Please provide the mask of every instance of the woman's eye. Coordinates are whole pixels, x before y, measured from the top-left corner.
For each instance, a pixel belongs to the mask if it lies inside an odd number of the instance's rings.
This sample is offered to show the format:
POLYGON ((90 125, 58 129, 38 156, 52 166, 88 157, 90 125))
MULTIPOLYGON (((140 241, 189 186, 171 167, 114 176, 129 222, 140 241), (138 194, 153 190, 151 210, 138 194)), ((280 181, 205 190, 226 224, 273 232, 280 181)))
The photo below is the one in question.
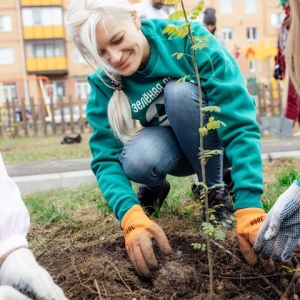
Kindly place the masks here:
POLYGON ((114 44, 118 44, 122 42, 123 38, 123 35, 122 37, 114 42, 114 44))

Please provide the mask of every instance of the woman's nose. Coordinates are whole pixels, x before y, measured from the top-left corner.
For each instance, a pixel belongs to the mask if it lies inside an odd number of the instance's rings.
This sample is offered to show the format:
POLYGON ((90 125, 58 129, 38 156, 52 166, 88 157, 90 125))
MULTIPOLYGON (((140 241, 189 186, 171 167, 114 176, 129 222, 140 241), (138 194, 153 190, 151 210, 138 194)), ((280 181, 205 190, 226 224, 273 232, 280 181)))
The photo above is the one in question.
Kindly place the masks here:
POLYGON ((108 61, 113 64, 119 63, 121 60, 122 53, 116 49, 110 49, 112 50, 108 51, 108 61))

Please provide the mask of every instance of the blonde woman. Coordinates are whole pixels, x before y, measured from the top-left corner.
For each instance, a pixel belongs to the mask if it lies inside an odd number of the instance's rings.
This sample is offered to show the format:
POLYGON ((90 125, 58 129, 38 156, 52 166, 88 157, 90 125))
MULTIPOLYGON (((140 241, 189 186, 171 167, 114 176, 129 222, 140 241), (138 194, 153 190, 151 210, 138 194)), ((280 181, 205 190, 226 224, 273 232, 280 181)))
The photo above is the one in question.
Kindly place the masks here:
MULTIPOLYGON (((171 254, 172 250, 163 229, 154 222, 149 216, 155 209, 160 207, 169 193, 170 185, 166 179, 166 175, 181 176, 197 174, 199 181, 203 181, 199 159, 199 94, 194 73, 191 43, 188 37, 183 38, 175 37, 171 39, 163 31, 169 23, 180 27, 184 21, 170 21, 166 19, 139 19, 137 13, 127 0, 72 0, 70 4, 65 21, 68 32, 86 61, 97 69, 87 78, 92 88, 87 105, 87 118, 94 131, 89 142, 93 157, 91 166, 102 192, 123 228, 127 252, 138 274, 143 277, 150 277, 152 272, 158 265, 152 246, 152 239, 156 240, 159 249, 165 254, 171 254), (143 127, 141 131, 136 132, 134 120, 138 120, 143 127), (132 188, 131 181, 139 183, 137 196, 132 188), (176 53, 185 53, 181 59, 177 59, 176 53), (185 82, 176 82, 184 76, 185 82)), ((262 166, 260 151, 260 131, 256 119, 254 99, 247 91, 241 71, 233 58, 200 22, 192 22, 192 29, 195 36, 207 37, 208 46, 197 52, 198 71, 201 79, 203 99, 203 105, 217 105, 222 111, 211 115, 227 124, 217 131, 211 131, 204 139, 204 149, 224 149, 232 167, 232 175, 236 200, 234 208, 237 219, 237 234, 242 252, 250 264, 256 263, 257 258, 252 249, 256 234, 265 215, 260 198, 263 191, 262 166)), ((222 184, 223 156, 210 157, 206 165, 207 185, 212 188, 209 194, 209 207, 215 206, 216 223, 221 224, 230 218, 233 208, 222 184)), ((209 119, 206 114, 205 123, 209 119)))

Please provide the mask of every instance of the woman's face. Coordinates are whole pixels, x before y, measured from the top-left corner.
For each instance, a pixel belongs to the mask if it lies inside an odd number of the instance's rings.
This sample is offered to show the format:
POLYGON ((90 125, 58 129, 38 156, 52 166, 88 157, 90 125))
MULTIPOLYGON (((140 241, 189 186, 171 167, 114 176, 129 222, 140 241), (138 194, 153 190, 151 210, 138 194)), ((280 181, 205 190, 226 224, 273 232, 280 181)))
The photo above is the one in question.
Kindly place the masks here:
POLYGON ((104 23, 104 27, 100 22, 96 28, 96 36, 98 51, 105 61, 109 63, 117 72, 123 76, 130 76, 138 70, 144 68, 148 61, 150 56, 150 47, 145 37, 140 29, 141 26, 140 21, 135 12, 133 12, 131 17, 127 19, 115 20, 108 18, 104 23))

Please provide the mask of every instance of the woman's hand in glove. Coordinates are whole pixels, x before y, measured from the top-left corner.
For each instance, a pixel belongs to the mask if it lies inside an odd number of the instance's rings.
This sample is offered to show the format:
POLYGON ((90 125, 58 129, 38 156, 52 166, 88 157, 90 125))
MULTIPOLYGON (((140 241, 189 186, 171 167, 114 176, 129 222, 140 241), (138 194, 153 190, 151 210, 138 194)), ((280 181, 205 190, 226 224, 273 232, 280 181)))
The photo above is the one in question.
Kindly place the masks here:
POLYGON ((173 253, 163 229, 147 217, 141 206, 135 205, 124 215, 122 222, 122 228, 124 232, 125 242, 126 249, 130 259, 134 266, 138 274, 142 277, 147 278, 151 277, 151 270, 158 268, 158 263, 154 254, 152 240, 155 240, 159 248, 164 255, 169 255, 173 253))
MULTIPOLYGON (((243 255, 249 264, 252 265, 256 264, 258 260, 258 256, 253 252, 252 246, 255 242, 257 233, 263 222, 266 215, 263 209, 257 208, 246 208, 244 209, 239 209, 235 212, 236 220, 237 224, 236 225, 237 237, 239 244, 240 249, 243 255)), ((275 271, 275 267, 273 262, 270 258, 266 260, 261 258, 261 262, 263 266, 267 273, 271 273, 275 271)))
POLYGON ((8 255, 3 262, 0 269, 0 279, 1 285, 6 285, 14 287, 17 290, 31 299, 42 300, 67 300, 61 288, 55 284, 49 273, 37 263, 34 256, 30 250, 26 248, 20 248, 15 250, 8 255))

